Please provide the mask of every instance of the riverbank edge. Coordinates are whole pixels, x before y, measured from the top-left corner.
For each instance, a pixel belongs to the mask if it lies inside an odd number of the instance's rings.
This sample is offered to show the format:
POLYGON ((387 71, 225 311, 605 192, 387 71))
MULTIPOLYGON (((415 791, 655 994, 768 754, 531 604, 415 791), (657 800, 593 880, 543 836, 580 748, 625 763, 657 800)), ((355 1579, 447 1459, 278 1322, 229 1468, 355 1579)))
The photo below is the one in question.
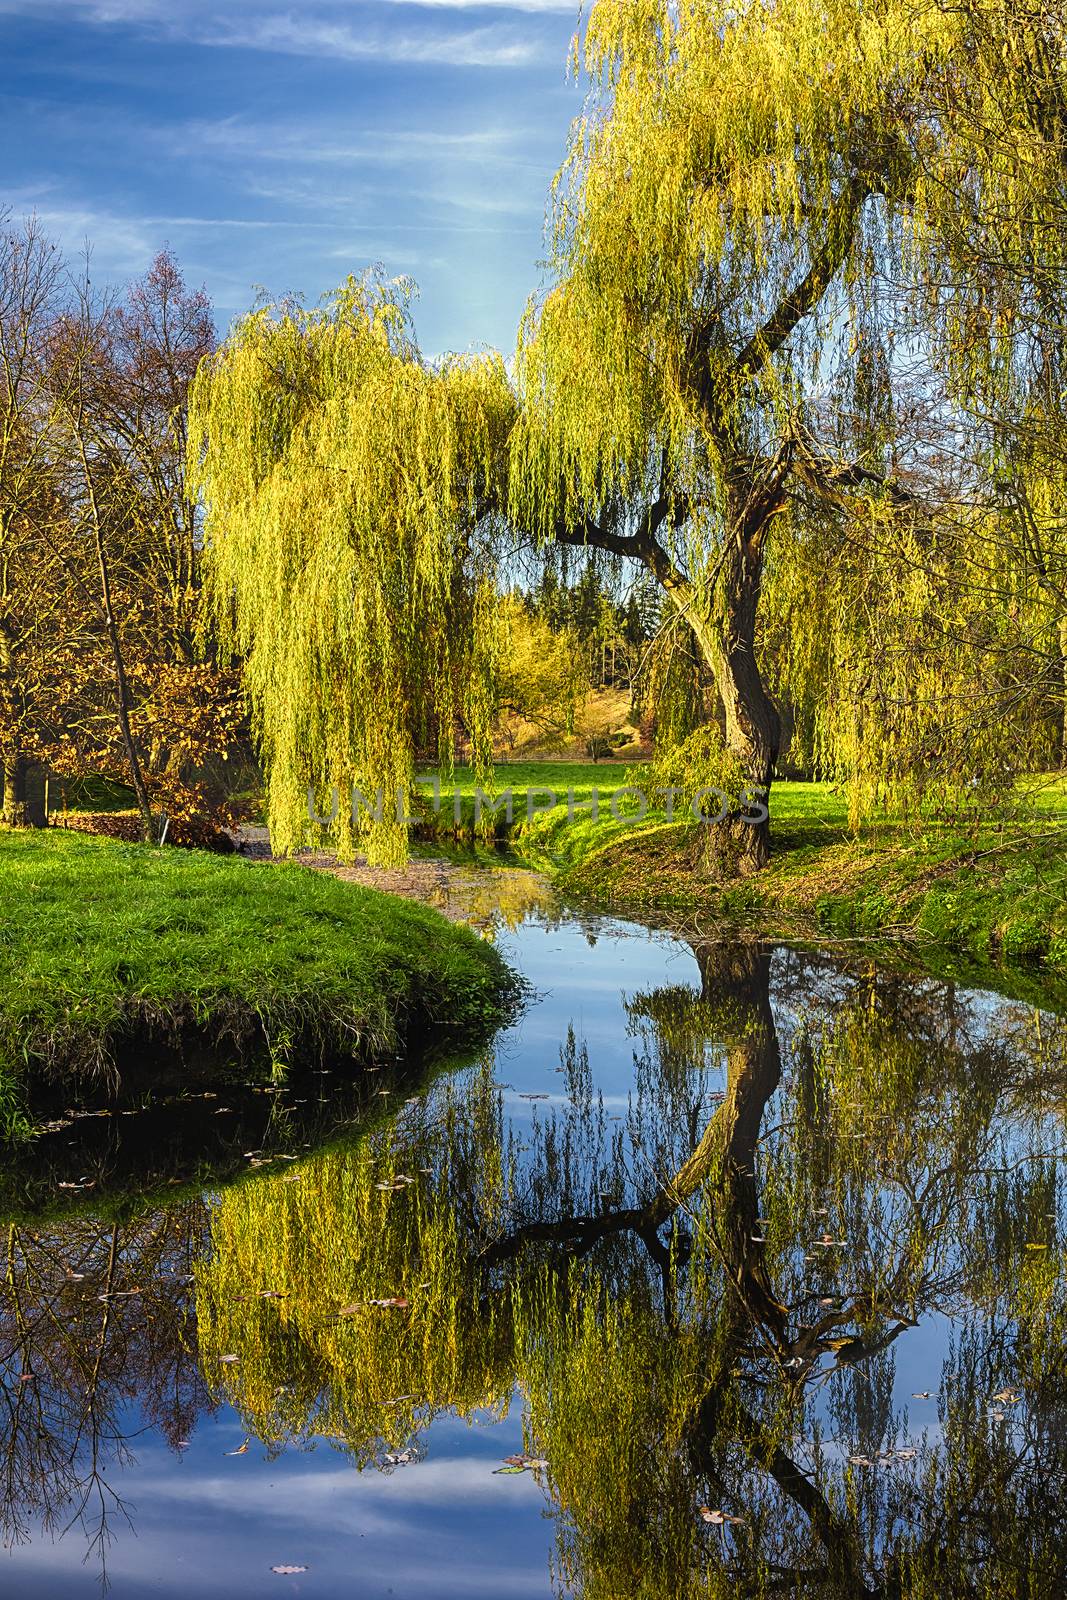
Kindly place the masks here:
POLYGON ((1057 978, 1067 977, 1067 828, 1055 822, 1015 833, 990 830, 978 837, 884 829, 875 836, 816 838, 802 830, 772 835, 772 859, 764 870, 744 878, 720 882, 708 872, 704 829, 667 823, 598 840, 590 834, 585 847, 557 864, 555 878, 560 889, 611 911, 659 911, 707 921, 710 916, 773 937, 815 941, 865 940, 902 944, 939 966, 938 955, 959 955, 991 969, 1016 968, 1057 978))
POLYGON ((122 844, 78 833, 0 831, 0 1135, 27 1136, 26 1093, 33 1083, 74 1089, 117 1080, 141 1067, 145 1051, 170 1069, 196 1074, 206 1054, 222 1054, 232 1069, 277 1077, 297 1054, 360 1065, 428 1046, 480 1048, 521 1004, 523 985, 493 946, 422 905, 285 864, 266 870, 239 858, 122 844))

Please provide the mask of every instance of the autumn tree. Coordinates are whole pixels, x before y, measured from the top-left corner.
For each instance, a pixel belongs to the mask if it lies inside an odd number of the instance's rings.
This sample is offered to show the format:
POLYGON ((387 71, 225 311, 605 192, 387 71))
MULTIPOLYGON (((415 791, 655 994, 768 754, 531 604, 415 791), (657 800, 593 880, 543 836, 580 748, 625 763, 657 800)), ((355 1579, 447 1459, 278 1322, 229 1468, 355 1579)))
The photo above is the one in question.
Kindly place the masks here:
POLYGON ((56 406, 48 354, 49 332, 62 299, 64 267, 56 249, 33 223, 20 231, 0 215, 0 775, 4 820, 18 826, 26 820, 27 771, 56 733, 49 694, 64 673, 72 645, 65 623, 70 587, 61 558, 38 534, 42 521, 54 521, 60 499, 60 476, 55 448, 56 406))
POLYGON ((11 824, 25 821, 25 775, 35 761, 64 776, 92 772, 131 785, 147 838, 156 832, 155 811, 179 816, 204 804, 198 769, 211 756, 225 755, 243 716, 235 672, 217 668, 203 623, 200 538, 196 509, 184 490, 188 383, 215 341, 210 306, 202 292, 187 292, 175 262, 164 252, 125 298, 94 293, 85 274, 73 271, 32 220, 22 228, 6 227, 0 241, 0 364, 4 385, 0 446, 0 748, 7 776, 5 816, 11 824))

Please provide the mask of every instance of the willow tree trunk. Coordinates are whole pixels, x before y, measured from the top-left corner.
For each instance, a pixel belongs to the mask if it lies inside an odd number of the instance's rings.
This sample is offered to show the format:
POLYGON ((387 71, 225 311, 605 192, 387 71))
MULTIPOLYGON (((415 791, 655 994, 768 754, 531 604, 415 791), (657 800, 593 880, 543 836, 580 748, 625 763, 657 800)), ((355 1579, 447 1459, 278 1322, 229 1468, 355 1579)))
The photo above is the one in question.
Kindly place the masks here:
POLYGON ((737 795, 735 808, 724 821, 713 825, 710 855, 720 871, 732 869, 742 875, 765 867, 770 857, 770 798, 774 766, 779 753, 780 725, 778 713, 764 686, 756 654, 756 633, 762 577, 762 554, 769 516, 753 529, 740 519, 727 535, 714 608, 690 601, 684 613, 714 677, 725 710, 727 747, 740 764, 752 804, 737 795))

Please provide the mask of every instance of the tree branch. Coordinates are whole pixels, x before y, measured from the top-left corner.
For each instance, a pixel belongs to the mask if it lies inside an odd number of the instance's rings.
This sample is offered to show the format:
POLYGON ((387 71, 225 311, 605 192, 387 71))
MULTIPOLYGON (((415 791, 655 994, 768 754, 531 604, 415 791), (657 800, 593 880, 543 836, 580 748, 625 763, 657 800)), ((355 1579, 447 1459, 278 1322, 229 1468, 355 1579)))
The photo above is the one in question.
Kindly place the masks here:
POLYGON ((813 311, 828 289, 849 250, 860 209, 872 191, 867 179, 852 178, 827 213, 825 234, 822 246, 814 255, 808 271, 798 284, 782 299, 763 325, 749 340, 735 360, 735 369, 738 377, 745 381, 757 374, 780 348, 802 320, 813 311))
POLYGON ((557 528, 555 542, 572 546, 596 548, 635 560, 646 566, 666 590, 675 594, 687 593, 691 587, 690 579, 677 565, 656 538, 656 532, 669 517, 673 527, 679 527, 694 507, 686 500, 676 500, 667 495, 660 495, 647 509, 633 535, 615 534, 589 519, 575 528, 557 528))

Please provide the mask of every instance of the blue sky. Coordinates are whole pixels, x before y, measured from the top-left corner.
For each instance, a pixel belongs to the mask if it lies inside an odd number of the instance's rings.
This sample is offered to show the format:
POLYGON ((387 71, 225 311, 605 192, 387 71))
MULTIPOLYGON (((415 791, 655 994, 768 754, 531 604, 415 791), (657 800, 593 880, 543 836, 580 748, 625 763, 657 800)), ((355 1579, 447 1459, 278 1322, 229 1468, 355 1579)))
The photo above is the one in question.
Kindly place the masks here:
POLYGON ((577 0, 93 0, 0 0, 0 204, 18 217, 34 209, 50 233, 73 251, 92 240, 95 279, 118 283, 140 274, 163 243, 173 247, 191 285, 208 287, 221 331, 252 301, 255 287, 317 295, 372 262, 414 277, 421 290, 415 320, 426 353, 491 344, 510 351, 525 297, 539 280, 545 198, 582 93, 566 70, 569 46, 578 20, 577 0))

